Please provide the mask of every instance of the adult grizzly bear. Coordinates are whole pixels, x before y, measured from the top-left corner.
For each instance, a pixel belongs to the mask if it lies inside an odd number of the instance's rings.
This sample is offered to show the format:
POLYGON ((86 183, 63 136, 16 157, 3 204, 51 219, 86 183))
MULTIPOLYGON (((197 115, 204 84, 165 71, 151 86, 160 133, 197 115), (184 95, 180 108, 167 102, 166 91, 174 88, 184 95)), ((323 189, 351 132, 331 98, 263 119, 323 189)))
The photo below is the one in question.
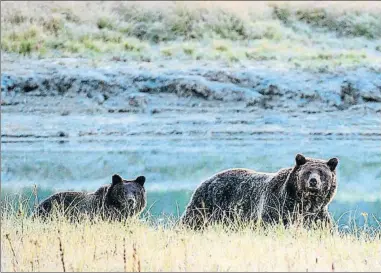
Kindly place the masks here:
POLYGON ((59 213, 72 219, 78 219, 79 216, 86 215, 92 218, 98 216, 104 219, 122 220, 139 213, 146 207, 146 195, 144 186, 145 180, 145 176, 140 176, 133 180, 125 180, 117 174, 112 176, 112 183, 101 187, 93 193, 77 192, 60 192, 53 195, 42 201, 35 211, 34 216, 40 216, 45 217, 49 215, 54 211, 53 208, 56 207, 59 213))
POLYGON ((288 225, 298 219, 302 219, 304 224, 321 223, 332 227, 332 221, 328 211, 328 205, 332 200, 336 192, 337 183, 335 170, 339 160, 335 157, 327 161, 305 157, 298 153, 295 158, 296 162, 294 167, 282 169, 275 173, 261 173, 246 169, 230 169, 218 173, 202 183, 195 191, 180 222, 190 227, 198 229, 214 222, 230 223, 236 220, 244 221, 260 221, 266 224, 281 223, 288 225))

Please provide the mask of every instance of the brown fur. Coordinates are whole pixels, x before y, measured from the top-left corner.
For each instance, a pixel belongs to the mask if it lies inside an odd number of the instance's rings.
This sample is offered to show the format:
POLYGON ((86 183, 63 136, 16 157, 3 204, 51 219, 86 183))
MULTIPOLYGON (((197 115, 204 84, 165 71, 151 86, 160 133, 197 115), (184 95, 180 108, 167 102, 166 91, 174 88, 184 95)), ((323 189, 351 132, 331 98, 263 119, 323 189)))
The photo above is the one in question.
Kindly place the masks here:
POLYGON ((318 159, 306 158, 302 155, 298 154, 295 159, 296 163, 294 167, 279 170, 277 173, 260 173, 247 169, 232 169, 220 172, 203 182, 195 191, 182 218, 182 223, 194 228, 200 228, 208 224, 215 222, 230 223, 235 220, 248 221, 255 221, 260 220, 264 223, 277 223, 281 222, 285 224, 294 223, 297 219, 301 219, 308 225, 315 223, 333 224, 328 212, 328 205, 335 195, 337 186, 335 169, 338 162, 336 158, 326 161, 318 159))
POLYGON ((65 216, 68 216, 73 219, 78 219, 79 216, 86 215, 92 218, 99 216, 103 218, 117 219, 121 220, 139 213, 143 210, 146 205, 146 195, 144 187, 145 177, 141 176, 134 180, 124 180, 118 175, 114 175, 112 178, 112 184, 100 187, 95 193, 75 192, 61 192, 53 195, 42 201, 33 215, 45 217, 49 215, 54 211, 54 207, 65 216))

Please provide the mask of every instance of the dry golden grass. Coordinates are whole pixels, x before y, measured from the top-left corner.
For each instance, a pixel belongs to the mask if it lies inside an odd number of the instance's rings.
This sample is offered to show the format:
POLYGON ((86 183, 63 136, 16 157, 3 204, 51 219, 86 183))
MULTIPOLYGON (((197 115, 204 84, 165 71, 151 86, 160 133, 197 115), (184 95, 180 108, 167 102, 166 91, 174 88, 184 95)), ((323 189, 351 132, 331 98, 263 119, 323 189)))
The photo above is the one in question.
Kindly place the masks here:
POLYGON ((87 221, 75 224, 59 219, 44 223, 14 216, 3 215, 1 235, 1 271, 155 271, 353 271, 381 271, 381 238, 379 233, 371 236, 364 233, 357 236, 336 233, 332 235, 327 231, 311 231, 295 228, 285 229, 280 226, 271 228, 267 230, 248 228, 230 231, 218 226, 212 227, 203 232, 190 231, 171 224, 154 224, 139 220, 131 220, 128 224, 104 222, 100 221, 92 224, 87 221))

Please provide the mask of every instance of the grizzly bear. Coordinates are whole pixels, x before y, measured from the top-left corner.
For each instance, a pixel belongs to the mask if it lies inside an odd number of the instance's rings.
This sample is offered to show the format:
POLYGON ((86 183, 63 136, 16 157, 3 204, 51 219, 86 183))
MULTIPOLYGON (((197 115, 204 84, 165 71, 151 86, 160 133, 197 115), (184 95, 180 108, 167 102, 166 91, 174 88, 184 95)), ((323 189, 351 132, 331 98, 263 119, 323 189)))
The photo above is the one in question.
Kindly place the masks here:
POLYGON ((193 194, 189 203, 181 219, 181 223, 189 227, 197 229, 202 228, 209 224, 217 222, 224 224, 234 223, 238 219, 241 223, 253 221, 265 224, 272 224, 281 223, 287 226, 301 219, 304 226, 325 226, 332 227, 333 222, 328 212, 328 205, 335 195, 337 186, 335 169, 338 163, 338 158, 332 158, 328 161, 305 157, 298 153, 295 159, 296 163, 294 167, 282 169, 275 173, 262 173, 247 169, 229 169, 216 174, 200 184, 193 194))
POLYGON ((112 176, 112 183, 101 187, 93 193, 77 192, 60 192, 53 195, 42 201, 36 209, 34 216, 41 216, 45 218, 54 211, 59 213, 72 219, 79 219, 79 216, 87 215, 91 220, 95 217, 100 217, 103 219, 122 220, 139 213, 146 207, 146 194, 144 186, 145 180, 145 176, 140 176, 133 180, 126 180, 117 174, 112 176), (55 206, 56 210, 53 209, 55 206))

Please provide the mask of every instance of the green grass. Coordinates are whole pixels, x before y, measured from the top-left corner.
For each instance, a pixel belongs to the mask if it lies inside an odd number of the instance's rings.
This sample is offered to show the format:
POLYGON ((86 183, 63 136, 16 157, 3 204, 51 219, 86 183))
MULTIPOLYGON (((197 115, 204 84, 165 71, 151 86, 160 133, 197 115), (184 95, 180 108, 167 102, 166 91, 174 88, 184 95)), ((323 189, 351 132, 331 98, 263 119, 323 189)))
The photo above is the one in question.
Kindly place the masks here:
POLYGON ((229 62, 252 61, 277 61, 309 69, 313 69, 327 65, 333 68, 339 66, 352 67, 381 64, 381 58, 378 53, 381 39, 381 3, 353 3, 345 5, 327 2, 323 3, 311 2, 307 3, 267 2, 256 3, 244 2, 237 3, 225 2, 218 3, 200 2, 161 2, 157 3, 139 2, 91 2, 87 3, 41 2, 2 2, 1 27, 1 48, 4 52, 43 58, 71 56, 75 57, 108 58, 115 56, 128 60, 139 60, 148 59, 152 61, 166 59, 199 60, 220 60, 229 62))
POLYGON ((111 31, 114 27, 112 23, 111 19, 104 17, 102 17, 97 20, 97 25, 99 29, 111 29, 111 31))

